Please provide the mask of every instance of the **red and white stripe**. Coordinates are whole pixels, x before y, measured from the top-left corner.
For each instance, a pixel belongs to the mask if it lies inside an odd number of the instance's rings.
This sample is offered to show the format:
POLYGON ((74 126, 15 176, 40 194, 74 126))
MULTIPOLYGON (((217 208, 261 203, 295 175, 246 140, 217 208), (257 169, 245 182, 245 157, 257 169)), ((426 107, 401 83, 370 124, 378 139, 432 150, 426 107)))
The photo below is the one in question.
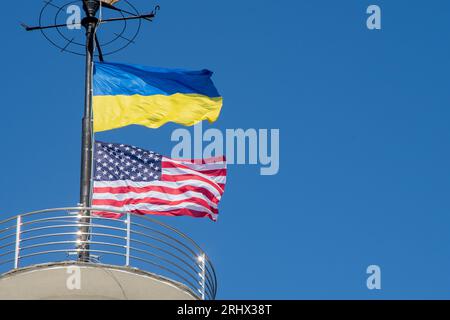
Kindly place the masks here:
MULTIPOLYGON (((94 181, 92 205, 105 210, 117 210, 143 214, 175 216, 209 217, 216 222, 218 215, 218 205, 225 189, 227 169, 225 157, 207 159, 200 161, 178 160, 162 157, 162 175, 160 181, 142 182, 137 182, 129 180, 111 181, 94 181)), ((104 212, 98 212, 101 216, 116 217, 118 216, 104 212)))

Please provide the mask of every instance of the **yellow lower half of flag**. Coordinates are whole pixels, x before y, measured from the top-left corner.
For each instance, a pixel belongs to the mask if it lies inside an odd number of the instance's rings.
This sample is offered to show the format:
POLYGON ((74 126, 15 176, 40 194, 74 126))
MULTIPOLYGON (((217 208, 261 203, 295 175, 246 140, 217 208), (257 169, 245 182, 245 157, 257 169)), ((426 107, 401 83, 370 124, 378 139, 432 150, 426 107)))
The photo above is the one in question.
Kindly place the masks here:
POLYGON ((157 128, 168 122, 173 122, 187 126, 191 126, 201 121, 206 120, 213 122, 219 117, 222 106, 222 97, 214 98, 196 94, 175 94, 170 96, 164 95, 156 95, 148 96, 136 95, 128 96, 124 95, 106 96, 94 96, 93 100, 94 122, 94 131, 99 132, 127 126, 135 124, 145 126, 151 128, 157 128))

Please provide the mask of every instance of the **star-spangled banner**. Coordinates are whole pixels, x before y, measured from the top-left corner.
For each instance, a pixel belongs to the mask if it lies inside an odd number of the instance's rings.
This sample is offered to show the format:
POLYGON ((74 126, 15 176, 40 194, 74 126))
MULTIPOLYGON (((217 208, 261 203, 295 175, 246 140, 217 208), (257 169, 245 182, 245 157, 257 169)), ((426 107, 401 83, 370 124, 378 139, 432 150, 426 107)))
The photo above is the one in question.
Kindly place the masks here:
POLYGON ((142 214, 147 214, 175 216, 209 217, 216 222, 218 214, 218 205, 224 191, 226 180, 226 161, 224 157, 211 158, 199 161, 170 159, 152 151, 144 150, 134 146, 100 142, 96 142, 94 152, 94 180, 92 206, 106 210, 97 212, 103 215, 113 216, 105 211, 111 209, 142 214))

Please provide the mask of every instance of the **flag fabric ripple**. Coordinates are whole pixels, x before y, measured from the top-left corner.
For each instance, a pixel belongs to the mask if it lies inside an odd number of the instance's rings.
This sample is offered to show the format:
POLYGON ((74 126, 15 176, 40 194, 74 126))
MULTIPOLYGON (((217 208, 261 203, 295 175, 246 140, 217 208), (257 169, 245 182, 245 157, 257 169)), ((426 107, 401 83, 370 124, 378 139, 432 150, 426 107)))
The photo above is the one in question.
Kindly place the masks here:
POLYGON ((210 158, 199 161, 170 159, 152 151, 147 151, 130 145, 106 143, 96 141, 94 151, 94 177, 92 207, 102 209, 96 213, 103 216, 116 217, 121 215, 108 214, 106 210, 116 210, 142 214, 174 216, 208 217, 214 221, 218 218, 218 206, 225 188, 227 170, 225 157, 210 158))
POLYGON ((132 125, 140 125, 152 128, 158 128, 168 122, 173 122, 190 127, 201 121, 206 120, 212 122, 216 121, 220 114, 222 106, 222 98, 211 79, 213 73, 208 70, 193 71, 180 69, 157 68, 145 66, 116 63, 95 63, 94 74, 93 111, 94 115, 94 131, 99 132, 132 125))

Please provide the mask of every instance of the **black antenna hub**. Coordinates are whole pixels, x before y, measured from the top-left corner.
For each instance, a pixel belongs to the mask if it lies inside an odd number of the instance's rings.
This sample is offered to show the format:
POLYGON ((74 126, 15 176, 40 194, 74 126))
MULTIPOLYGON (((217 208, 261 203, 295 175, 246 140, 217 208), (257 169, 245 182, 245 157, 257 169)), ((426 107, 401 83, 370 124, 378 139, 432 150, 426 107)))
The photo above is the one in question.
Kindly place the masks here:
POLYGON ((86 28, 90 25, 97 25, 99 21, 99 19, 94 16, 88 16, 84 18, 83 18, 81 22, 81 25, 86 28))
POLYGON ((157 4, 150 13, 142 14, 128 0, 114 1, 86 0, 45 0, 44 5, 39 16, 39 26, 34 26, 22 25, 26 31, 32 31, 39 30, 42 34, 53 46, 57 47, 60 51, 82 56, 86 56, 86 49, 85 32, 80 32, 80 27, 82 26, 87 29, 90 25, 94 30, 95 36, 95 46, 94 55, 102 61, 107 56, 120 51, 133 44, 134 44, 144 22, 152 22, 160 8, 157 4), (78 6, 82 12, 85 12, 84 18, 78 16, 78 21, 72 17, 70 13, 74 6, 78 6))

